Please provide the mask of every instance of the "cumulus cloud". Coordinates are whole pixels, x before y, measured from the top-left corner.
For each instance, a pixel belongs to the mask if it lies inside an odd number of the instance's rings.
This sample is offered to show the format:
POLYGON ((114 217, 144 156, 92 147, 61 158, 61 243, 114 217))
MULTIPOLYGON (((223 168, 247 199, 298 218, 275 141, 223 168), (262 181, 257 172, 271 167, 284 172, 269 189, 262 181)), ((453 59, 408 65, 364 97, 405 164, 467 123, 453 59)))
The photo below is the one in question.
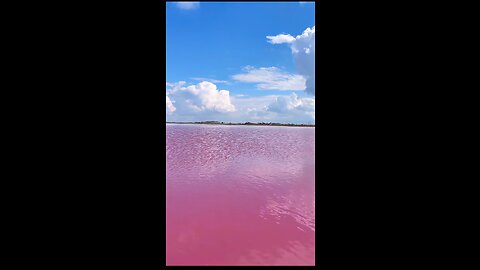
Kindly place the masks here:
POLYGON ((206 111, 213 112, 227 113, 235 111, 235 107, 231 102, 228 90, 218 90, 216 85, 210 82, 204 81, 194 85, 186 86, 186 82, 180 81, 181 82, 167 84, 167 109, 168 107, 168 101, 175 102, 175 109, 182 113, 197 113, 206 111))
POLYGON ((275 67, 263 67, 257 68, 250 66, 242 68, 245 73, 233 75, 232 78, 237 81, 245 82, 250 83, 257 83, 256 88, 263 90, 289 90, 293 91, 298 90, 305 90, 306 81, 304 77, 300 75, 296 74, 292 74, 282 71, 275 67))
MULTIPOLYGON (((229 122, 269 122, 292 123, 315 123, 315 102, 314 98, 306 97, 300 97, 294 93, 290 95, 277 95, 249 96, 241 94, 229 96, 229 100, 224 103, 232 105, 218 106, 213 105, 205 100, 205 96, 214 96, 216 91, 219 96, 221 90, 211 91, 215 88, 209 82, 189 86, 184 82, 169 83, 167 89, 167 113, 170 121, 206 121, 211 120, 229 122), (202 98, 200 92, 204 92, 202 98)), ((216 105, 223 103, 217 99, 216 105)))
POLYGON ((248 121, 255 122, 269 122, 292 123, 315 123, 315 99, 310 97, 300 97, 294 93, 290 95, 272 95, 252 97, 240 97, 236 96, 232 98, 232 101, 238 110, 234 117, 242 122, 248 121))
POLYGON ((168 95, 166 97, 166 107, 167 111, 171 113, 175 111, 176 109, 172 102, 171 101, 168 95))
POLYGON ((291 115, 296 116, 306 115, 310 117, 314 120, 315 118, 315 99, 306 97, 307 98, 299 98, 294 92, 289 96, 281 96, 277 97, 275 101, 268 105, 267 110, 273 112, 281 113, 285 114, 286 113, 291 115))
POLYGON ((285 43, 289 44, 297 67, 298 73, 306 78, 306 92, 310 94, 315 95, 315 25, 311 28, 307 28, 301 35, 297 35, 295 38, 290 35, 281 34, 276 36, 267 36, 268 42, 274 44, 278 44, 285 43))
POLYGON ((177 7, 179 7, 181 9, 185 9, 189 10, 198 8, 199 6, 199 2, 176 2, 177 7))

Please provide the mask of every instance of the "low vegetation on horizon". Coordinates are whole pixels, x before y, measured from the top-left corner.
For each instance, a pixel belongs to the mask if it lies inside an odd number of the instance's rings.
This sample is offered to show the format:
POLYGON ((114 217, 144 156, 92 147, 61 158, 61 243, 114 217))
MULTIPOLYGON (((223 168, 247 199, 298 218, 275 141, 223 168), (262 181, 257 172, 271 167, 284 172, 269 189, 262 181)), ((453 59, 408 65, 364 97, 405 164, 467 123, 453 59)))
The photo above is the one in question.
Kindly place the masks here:
POLYGON ((222 125, 246 125, 267 126, 294 126, 311 127, 315 127, 315 124, 303 124, 283 123, 277 123, 267 122, 269 123, 264 122, 256 123, 252 122, 236 123, 227 122, 213 121, 201 121, 197 122, 165 122, 168 124, 201 124, 222 125))

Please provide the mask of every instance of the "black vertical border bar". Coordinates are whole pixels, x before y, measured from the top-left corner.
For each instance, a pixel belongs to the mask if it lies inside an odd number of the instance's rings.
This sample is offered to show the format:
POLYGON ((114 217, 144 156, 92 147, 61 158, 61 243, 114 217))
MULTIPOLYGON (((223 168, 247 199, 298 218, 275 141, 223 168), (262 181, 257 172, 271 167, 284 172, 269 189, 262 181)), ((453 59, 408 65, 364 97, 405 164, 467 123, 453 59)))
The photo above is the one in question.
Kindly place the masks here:
MULTIPOLYGON (((317 91, 319 87, 318 82, 315 82, 315 137, 315 185, 315 224, 315 268, 319 267, 320 256, 319 247, 319 239, 320 241, 319 232, 319 225, 318 227, 320 216, 317 210, 319 206, 322 207, 317 199, 319 195, 318 189, 319 181, 317 181, 319 172, 320 171, 316 169, 320 167, 317 166, 318 162, 317 153, 322 153, 318 151, 318 146, 319 140, 317 140, 321 123, 322 118, 319 111, 319 104, 316 99, 319 94, 321 95, 321 91, 317 91)), ((318 58, 319 60, 318 54, 317 39, 315 42, 315 52, 316 50, 315 59, 315 78, 319 78, 318 66, 316 65, 319 63, 318 58)), ((315 9, 315 27, 317 33, 320 27, 317 24, 317 19, 319 16, 320 10, 318 6, 319 2, 315 1, 314 7, 315 9)), ((319 36, 316 32, 315 38, 319 36)))

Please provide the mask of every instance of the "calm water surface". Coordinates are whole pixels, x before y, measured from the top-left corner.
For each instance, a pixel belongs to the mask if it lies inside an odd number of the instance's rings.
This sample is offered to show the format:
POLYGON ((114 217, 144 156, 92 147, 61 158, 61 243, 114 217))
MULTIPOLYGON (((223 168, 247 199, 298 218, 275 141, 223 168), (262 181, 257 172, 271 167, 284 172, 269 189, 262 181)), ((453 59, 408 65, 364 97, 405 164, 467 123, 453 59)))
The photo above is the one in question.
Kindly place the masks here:
POLYGON ((314 177, 315 153, 315 128, 303 127, 235 126, 167 124, 167 210, 166 247, 167 265, 315 265, 315 181, 314 177))

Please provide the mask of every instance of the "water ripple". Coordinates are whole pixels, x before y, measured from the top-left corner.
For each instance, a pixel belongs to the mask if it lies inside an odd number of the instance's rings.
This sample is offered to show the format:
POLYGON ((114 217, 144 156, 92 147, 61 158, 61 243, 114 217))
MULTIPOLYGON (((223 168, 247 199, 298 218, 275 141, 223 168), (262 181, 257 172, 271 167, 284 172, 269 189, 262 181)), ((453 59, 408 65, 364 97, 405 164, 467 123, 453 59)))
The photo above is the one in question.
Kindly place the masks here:
POLYGON ((167 125, 167 264, 172 265, 313 265, 315 258, 314 254, 315 232, 315 186, 314 179, 315 151, 315 128, 266 127, 188 125, 167 125))

